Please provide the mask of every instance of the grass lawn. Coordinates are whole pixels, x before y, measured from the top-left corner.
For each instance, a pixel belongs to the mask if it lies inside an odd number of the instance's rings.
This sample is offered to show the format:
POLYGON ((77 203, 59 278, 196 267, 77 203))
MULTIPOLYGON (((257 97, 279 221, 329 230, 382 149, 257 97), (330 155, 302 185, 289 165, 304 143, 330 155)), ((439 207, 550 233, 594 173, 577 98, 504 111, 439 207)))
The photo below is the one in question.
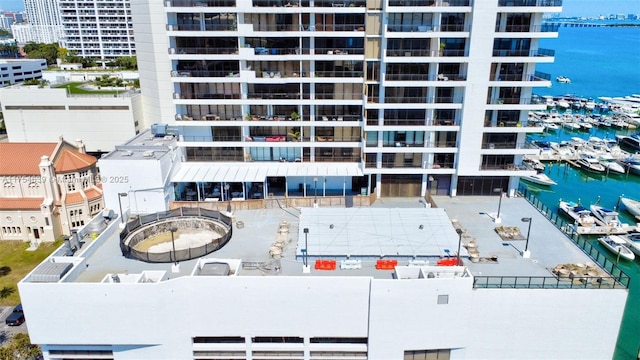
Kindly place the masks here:
POLYGON ((116 94, 124 91, 106 90, 87 90, 79 87, 85 84, 84 82, 72 82, 74 83, 69 83, 62 85, 56 86, 53 88, 67 88, 70 94, 116 94))
POLYGON ((58 240, 52 243, 42 242, 36 251, 25 251, 29 246, 29 242, 17 241, 0 241, 0 268, 7 266, 11 269, 5 276, 0 273, 0 290, 6 287, 13 288, 14 291, 7 297, 0 300, 0 305, 17 305, 20 301, 18 292, 17 283, 21 279, 32 270, 49 255, 62 244, 62 240, 58 240))

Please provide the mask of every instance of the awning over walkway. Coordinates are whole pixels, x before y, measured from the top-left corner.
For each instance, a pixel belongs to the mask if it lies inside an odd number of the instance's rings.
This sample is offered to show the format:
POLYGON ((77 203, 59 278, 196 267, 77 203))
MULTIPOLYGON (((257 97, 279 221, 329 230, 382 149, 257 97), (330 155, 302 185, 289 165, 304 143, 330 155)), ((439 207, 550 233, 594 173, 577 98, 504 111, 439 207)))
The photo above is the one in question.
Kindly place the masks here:
POLYGON ((251 162, 253 163, 182 163, 174 172, 171 178, 171 182, 264 182, 267 177, 342 177, 362 176, 363 172, 359 165, 355 163, 262 163, 251 162))

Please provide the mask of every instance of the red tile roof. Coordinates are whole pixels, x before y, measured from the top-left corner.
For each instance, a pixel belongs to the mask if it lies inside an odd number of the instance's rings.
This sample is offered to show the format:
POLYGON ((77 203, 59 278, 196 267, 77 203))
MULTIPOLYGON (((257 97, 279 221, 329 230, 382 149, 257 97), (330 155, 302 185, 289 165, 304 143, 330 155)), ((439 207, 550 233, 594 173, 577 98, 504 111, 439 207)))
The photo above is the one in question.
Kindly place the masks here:
POLYGON ((0 143, 0 175, 40 175, 39 165, 41 157, 45 155, 52 158, 52 153, 55 149, 58 143, 15 143, 7 142, 5 143, 0 143))
POLYGON ((73 193, 68 193, 65 198, 65 204, 69 204, 82 203, 84 200, 80 192, 71 192, 73 193))
POLYGON ((40 206, 44 200, 44 198, 0 198, 0 210, 36 210, 40 209, 40 206))
POLYGON ((60 156, 56 160, 54 165, 56 173, 64 173, 71 172, 87 168, 93 166, 98 160, 93 156, 81 153, 80 152, 64 148, 60 151, 60 156))
POLYGON ((93 200, 102 196, 102 192, 100 190, 91 188, 84 191, 89 201, 93 200))

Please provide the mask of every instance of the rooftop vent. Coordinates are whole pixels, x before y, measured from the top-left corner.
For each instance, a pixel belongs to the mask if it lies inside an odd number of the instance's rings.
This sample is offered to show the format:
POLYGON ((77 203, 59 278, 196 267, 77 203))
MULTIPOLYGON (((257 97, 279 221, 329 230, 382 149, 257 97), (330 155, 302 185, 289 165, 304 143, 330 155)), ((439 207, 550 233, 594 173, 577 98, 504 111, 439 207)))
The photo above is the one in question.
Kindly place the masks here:
POLYGON ((133 151, 129 150, 127 150, 123 152, 122 151, 121 156, 126 157, 132 156, 133 155, 133 151))
POLYGON ((146 158, 152 158, 154 156, 154 152, 152 151, 147 151, 143 152, 143 157, 146 158))
POLYGON ((167 131, 167 124, 154 124, 152 125, 151 126, 151 134, 155 136, 156 137, 163 137, 166 135, 167 131))

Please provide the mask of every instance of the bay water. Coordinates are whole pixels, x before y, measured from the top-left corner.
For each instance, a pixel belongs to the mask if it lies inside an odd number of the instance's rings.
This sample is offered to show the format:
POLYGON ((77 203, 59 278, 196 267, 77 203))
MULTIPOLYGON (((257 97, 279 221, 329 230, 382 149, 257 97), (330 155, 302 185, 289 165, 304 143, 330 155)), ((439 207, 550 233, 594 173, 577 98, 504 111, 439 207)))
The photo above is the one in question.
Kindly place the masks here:
MULTIPOLYGON (((612 97, 640 94, 640 31, 640 27, 560 27, 558 39, 542 39, 540 47, 555 50, 555 64, 539 64, 535 69, 552 75, 552 84, 550 88, 534 88, 534 94, 555 96, 569 94, 585 98, 612 97), (555 77, 563 75, 571 79, 571 84, 562 84, 555 81, 555 77)), ((594 175, 561 163, 549 163, 544 172, 559 184, 547 188, 531 185, 527 185, 546 206, 556 209, 560 199, 571 201, 579 201, 586 206, 598 202, 603 206, 612 208, 618 205, 618 200, 621 195, 640 201, 640 176, 631 174, 623 175, 594 175)), ((631 277, 629 295, 614 356, 615 360, 637 359, 640 348, 640 260, 630 261, 619 261, 619 267, 631 277)), ((595 128, 588 132, 574 132, 563 129, 538 135, 531 135, 530 139, 557 141, 569 140, 573 137, 587 138, 593 136, 604 138, 613 138, 624 131, 612 129, 595 128)), ((634 225, 639 221, 624 211, 620 211, 622 221, 634 225)), ((599 245, 594 237, 594 246, 601 248, 601 252, 616 261, 615 256, 599 245)), ((584 309, 587 317, 590 311, 600 311, 600 309, 584 309)))

